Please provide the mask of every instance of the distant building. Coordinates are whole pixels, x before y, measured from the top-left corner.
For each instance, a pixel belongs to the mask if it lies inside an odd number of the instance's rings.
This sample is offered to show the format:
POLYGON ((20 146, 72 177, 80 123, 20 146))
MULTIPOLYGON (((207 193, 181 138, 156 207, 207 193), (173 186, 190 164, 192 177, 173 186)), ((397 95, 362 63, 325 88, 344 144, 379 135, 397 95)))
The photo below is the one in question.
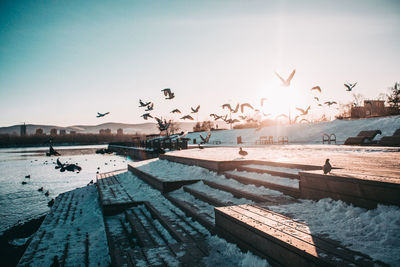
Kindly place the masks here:
POLYGON ((54 128, 50 130, 50 135, 57 135, 58 130, 55 128, 54 128))
POLYGON ((354 107, 351 108, 351 118, 362 118, 377 117, 386 116, 390 114, 390 112, 389 108, 384 105, 385 101, 383 100, 364 100, 364 106, 360 106, 354 107))
POLYGON ((66 130, 64 129, 60 129, 60 130, 59 134, 62 135, 66 135, 66 130))
POLYGON ((26 127, 25 122, 24 124, 20 126, 20 136, 26 136, 26 127))
POLYGON ((124 129, 121 128, 117 129, 117 135, 123 135, 123 130, 124 129))
POLYGON ((44 131, 43 133, 43 129, 39 128, 37 130, 36 128, 35 135, 43 135, 44 131))
POLYGON ((105 134, 107 135, 111 135, 111 129, 107 128, 106 130, 105 128, 105 134))
POLYGON ((70 135, 75 135, 76 133, 76 131, 70 131, 70 135))

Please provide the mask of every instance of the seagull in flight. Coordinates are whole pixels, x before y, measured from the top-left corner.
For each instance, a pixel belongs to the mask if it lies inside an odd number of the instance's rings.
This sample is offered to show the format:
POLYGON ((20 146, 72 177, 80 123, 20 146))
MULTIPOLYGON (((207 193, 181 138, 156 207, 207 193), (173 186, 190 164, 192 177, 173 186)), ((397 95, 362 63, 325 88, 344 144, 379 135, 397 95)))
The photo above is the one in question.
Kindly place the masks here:
POLYGON ((330 107, 331 105, 336 104, 338 103, 334 101, 328 101, 323 104, 325 104, 330 107))
POLYGON ((347 88, 346 91, 352 91, 352 90, 357 84, 357 82, 353 84, 349 83, 345 83, 344 86, 347 88))
POLYGON ((242 114, 244 112, 244 108, 247 107, 254 110, 254 108, 248 103, 244 103, 240 105, 241 111, 242 114))
POLYGON ((146 107, 145 111, 149 111, 153 110, 154 106, 154 103, 149 103, 151 104, 147 105, 147 109, 146 107))
POLYGON ((315 100, 318 101, 319 101, 319 98, 318 97, 314 97, 315 100))
POLYGON ((149 114, 151 113, 146 113, 140 116, 142 117, 146 120, 149 118, 154 118, 149 114))
POLYGON ((199 110, 200 106, 199 104, 195 110, 192 106, 191 108, 192 112, 190 113, 197 113, 199 110))
POLYGON ((175 109, 170 112, 171 113, 180 113, 182 112, 178 109, 175 109))
POLYGON ((165 94, 163 95, 167 97, 164 99, 173 99, 175 96, 173 92, 172 92, 170 88, 166 88, 162 90, 161 91, 165 94))
POLYGON ((144 103, 140 98, 139 101, 140 106, 138 107, 146 107, 152 103, 150 102, 144 103))
POLYGON ((286 80, 284 79, 276 72, 275 73, 282 82, 284 84, 282 85, 286 87, 290 86, 290 83, 296 71, 295 68, 290 75, 286 80))
POLYGON ((186 120, 184 119, 194 120, 194 118, 189 115, 186 115, 180 118, 181 119, 186 120))
POLYGON ((310 105, 306 110, 299 108, 296 107, 296 109, 302 113, 301 115, 307 115, 309 110, 310 110, 310 105))
POLYGON ((96 117, 98 118, 103 117, 109 114, 111 112, 101 113, 97 112, 98 115, 96 117))
POLYGON ((311 92, 313 90, 319 91, 321 94, 321 90, 320 86, 315 86, 311 88, 311 92))

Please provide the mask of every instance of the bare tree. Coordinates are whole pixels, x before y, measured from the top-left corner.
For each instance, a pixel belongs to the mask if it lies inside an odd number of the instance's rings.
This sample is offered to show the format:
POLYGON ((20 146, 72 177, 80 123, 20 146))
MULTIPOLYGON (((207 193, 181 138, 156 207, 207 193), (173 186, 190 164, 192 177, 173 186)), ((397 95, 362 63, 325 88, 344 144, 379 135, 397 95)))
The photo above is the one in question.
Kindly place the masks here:
POLYGON ((361 106, 364 100, 364 96, 361 94, 355 94, 351 95, 353 96, 353 103, 352 103, 354 107, 358 107, 361 106))
POLYGON ((390 107, 390 110, 391 114, 395 115, 400 114, 400 85, 397 81, 394 86, 389 88, 390 92, 390 93, 388 96, 387 101, 390 107))

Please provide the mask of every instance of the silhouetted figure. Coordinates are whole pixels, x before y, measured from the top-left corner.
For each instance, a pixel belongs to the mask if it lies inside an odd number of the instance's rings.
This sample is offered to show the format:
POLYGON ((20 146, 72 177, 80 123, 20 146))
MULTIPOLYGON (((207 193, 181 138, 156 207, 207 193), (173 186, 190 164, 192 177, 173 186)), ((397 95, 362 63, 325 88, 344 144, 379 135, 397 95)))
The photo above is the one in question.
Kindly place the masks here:
POLYGON ((310 110, 310 105, 306 110, 299 108, 296 107, 296 109, 302 113, 301 115, 307 115, 309 110, 310 110))
POLYGON ((51 263, 50 267, 60 267, 59 261, 58 260, 58 256, 54 256, 52 264, 51 263))
POLYGON ((178 109, 175 109, 170 112, 172 113, 180 113, 182 112, 178 109))
POLYGON ((186 120, 184 119, 194 120, 194 118, 189 115, 186 115, 180 118, 181 119, 186 120))
POLYGON ((190 113, 197 113, 199 111, 200 105, 199 105, 194 109, 195 108, 191 107, 192 112, 190 113))
POLYGON ((140 106, 138 107, 146 107, 152 103, 150 102, 144 103, 143 101, 139 99, 139 102, 140 106))
POLYGON ((315 86, 311 88, 311 92, 313 90, 319 91, 321 94, 321 90, 320 86, 315 86))
POLYGON ((49 196, 49 191, 46 191, 45 196, 49 196))
POLYGON ((240 151, 238 152, 241 156, 245 156, 248 155, 248 152, 247 152, 243 150, 242 151, 242 147, 240 147, 240 151))
POLYGON ((47 204, 50 208, 51 207, 53 206, 55 201, 53 197, 47 204))
POLYGON ((329 161, 329 159, 326 159, 326 161, 323 167, 323 170, 324 174, 327 174, 331 172, 332 167, 329 161))
POLYGON ((168 96, 164 99, 172 99, 174 98, 174 94, 171 90, 170 88, 166 88, 162 90, 161 90, 164 94, 164 96, 168 96))
POLYGON ((346 87, 346 91, 352 91, 352 90, 357 84, 357 82, 353 84, 349 83, 345 83, 344 86, 346 87))
POLYGON ((96 117, 98 118, 103 117, 109 114, 111 112, 101 113, 97 112, 98 115, 96 117))
POLYGON ((248 103, 244 103, 240 105, 241 111, 242 114, 244 111, 244 107, 247 107, 254 110, 254 108, 248 103))
POLYGON ((57 156, 61 156, 59 155, 61 154, 54 150, 54 149, 51 143, 49 149, 49 152, 46 153, 46 156, 54 156, 52 155, 57 156))

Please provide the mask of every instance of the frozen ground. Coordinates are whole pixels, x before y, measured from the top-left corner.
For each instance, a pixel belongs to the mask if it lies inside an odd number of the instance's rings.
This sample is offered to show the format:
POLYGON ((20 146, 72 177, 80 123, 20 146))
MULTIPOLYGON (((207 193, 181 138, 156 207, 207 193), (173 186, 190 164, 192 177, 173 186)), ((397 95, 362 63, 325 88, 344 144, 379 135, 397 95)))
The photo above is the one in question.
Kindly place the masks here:
MULTIPOLYGON (((261 136, 273 136, 276 143, 279 136, 288 136, 289 142, 292 143, 302 143, 313 144, 322 143, 322 134, 336 134, 338 144, 343 144, 348 137, 355 136, 362 130, 381 130, 383 135, 378 135, 377 140, 386 135, 392 135, 400 126, 400 116, 393 116, 389 117, 373 118, 354 120, 336 120, 329 122, 312 123, 288 125, 278 125, 266 127, 258 131, 254 129, 243 129, 233 130, 213 131, 209 142, 211 143, 216 140, 220 140, 223 145, 236 145, 236 136, 241 136, 243 141, 246 145, 250 144, 254 144, 257 139, 261 136)), ((204 137, 207 133, 201 132, 188 134, 187 138, 197 138, 197 144, 200 140, 200 134, 204 137)))
MULTIPOLYGON (((50 211, 47 202, 61 193, 69 191, 79 187, 85 186, 91 180, 95 180, 97 171, 104 172, 126 168, 128 159, 120 156, 91 154, 89 155, 72 155, 59 157, 61 162, 79 163, 77 164, 82 167, 81 173, 64 172, 54 169, 55 165, 56 157, 49 157, 43 156, 43 153, 29 152, 33 150, 37 151, 39 148, 25 148, 21 149, 0 149, 0 233, 20 221, 24 221, 50 211), (38 192, 39 187, 44 187, 44 192, 38 192), (50 194, 48 198, 44 194, 48 189, 50 194), (24 178, 26 175, 30 175, 30 179, 24 178), (28 183, 22 186, 22 180, 28 183)), ((79 149, 86 148, 84 145, 73 149, 79 149)))
POLYGON ((291 168, 281 167, 266 165, 248 164, 249 165, 244 165, 242 166, 247 167, 257 169, 274 171, 281 172, 289 173, 293 174, 297 174, 301 171, 302 171, 301 169, 291 168))
POLYGON ((352 206, 340 201, 336 201, 329 199, 323 199, 316 202, 309 200, 303 200, 299 203, 290 204, 278 206, 271 206, 270 209, 276 212, 289 215, 298 220, 306 224, 309 228, 312 234, 322 235, 341 242, 345 246, 349 248, 366 254, 377 260, 380 260, 393 266, 400 266, 400 208, 395 206, 389 206, 379 205, 375 210, 368 210, 352 206))
POLYGON ((238 154, 239 150, 237 147, 212 147, 201 149, 197 148, 166 153, 169 155, 220 161, 227 160, 261 160, 283 162, 314 165, 321 166, 325 163, 325 159, 329 157, 332 166, 337 167, 344 168, 352 172, 384 179, 388 177, 396 179, 400 178, 400 148, 343 146, 336 145, 266 145, 268 146, 246 147, 243 149, 248 152, 248 156, 242 157, 238 154))
POLYGON ((273 176, 269 174, 265 173, 260 173, 243 171, 239 171, 233 170, 235 171, 227 171, 226 173, 254 179, 280 185, 296 188, 298 189, 299 187, 299 180, 295 179, 291 179, 277 176, 273 176))

